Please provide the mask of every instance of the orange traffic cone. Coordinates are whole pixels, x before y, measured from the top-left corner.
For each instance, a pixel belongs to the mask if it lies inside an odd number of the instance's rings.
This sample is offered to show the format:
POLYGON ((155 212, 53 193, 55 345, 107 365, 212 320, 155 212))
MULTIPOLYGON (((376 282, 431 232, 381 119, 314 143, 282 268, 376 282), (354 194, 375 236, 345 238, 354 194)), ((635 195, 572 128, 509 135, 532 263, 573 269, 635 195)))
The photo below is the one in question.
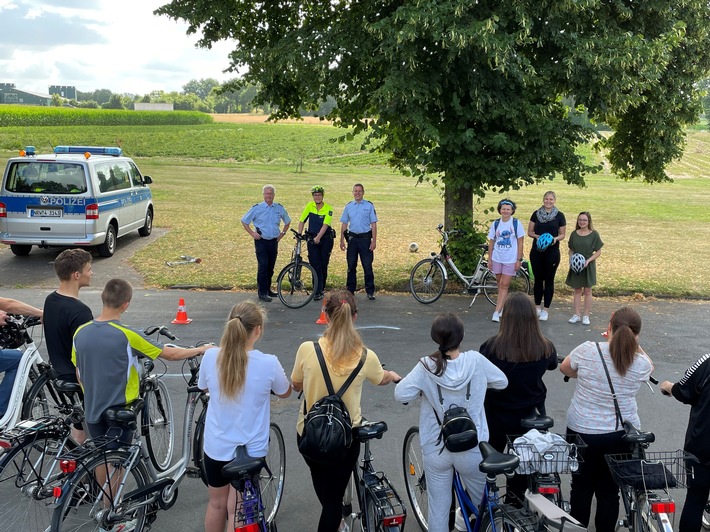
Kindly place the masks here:
POLYGON ((323 305, 321 311, 320 316, 316 322, 316 324, 327 324, 328 320, 325 311, 325 305, 323 305))
POLYGON ((177 311, 176 316, 171 322, 173 324, 188 324, 193 320, 188 317, 184 298, 180 298, 177 311))

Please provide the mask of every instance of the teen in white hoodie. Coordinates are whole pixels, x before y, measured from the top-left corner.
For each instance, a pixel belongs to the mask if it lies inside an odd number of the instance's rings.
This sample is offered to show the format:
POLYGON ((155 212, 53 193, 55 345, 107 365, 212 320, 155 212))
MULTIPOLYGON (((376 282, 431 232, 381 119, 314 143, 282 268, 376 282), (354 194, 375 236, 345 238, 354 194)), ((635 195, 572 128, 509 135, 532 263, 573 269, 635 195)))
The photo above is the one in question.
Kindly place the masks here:
POLYGON ((484 406, 485 393, 488 388, 503 389, 509 384, 503 372, 476 351, 461 352, 459 348, 464 336, 464 325, 460 318, 452 313, 444 313, 436 317, 431 326, 431 338, 439 347, 435 353, 421 358, 412 370, 395 388, 395 399, 406 404, 422 395, 419 425, 420 439, 427 482, 428 512, 428 532, 448 532, 448 516, 452 493, 451 488, 454 468, 458 471, 473 501, 477 502, 481 498, 485 482, 485 475, 479 471, 478 466, 482 459, 478 447, 464 452, 452 453, 445 449, 439 439, 440 427, 436 419, 435 409, 440 421, 445 411, 453 404, 465 407, 476 426, 479 441, 488 441, 488 429, 484 406), (440 404, 437 388, 437 384, 441 387, 444 405, 440 404), (469 381, 471 385, 468 401, 466 397, 469 381))

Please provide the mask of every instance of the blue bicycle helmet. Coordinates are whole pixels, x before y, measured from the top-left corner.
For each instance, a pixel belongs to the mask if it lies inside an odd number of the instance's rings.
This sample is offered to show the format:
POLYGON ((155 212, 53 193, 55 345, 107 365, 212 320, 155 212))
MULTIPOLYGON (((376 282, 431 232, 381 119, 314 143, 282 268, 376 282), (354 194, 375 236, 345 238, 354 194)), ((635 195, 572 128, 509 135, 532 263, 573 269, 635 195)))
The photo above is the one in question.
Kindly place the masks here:
POLYGON ((574 273, 579 274, 584 270, 586 261, 585 257, 579 253, 574 253, 570 258, 570 268, 574 273))
POLYGON ((544 233, 538 237, 537 242, 537 250, 541 252, 546 250, 553 242, 554 240, 553 236, 549 233, 544 233))

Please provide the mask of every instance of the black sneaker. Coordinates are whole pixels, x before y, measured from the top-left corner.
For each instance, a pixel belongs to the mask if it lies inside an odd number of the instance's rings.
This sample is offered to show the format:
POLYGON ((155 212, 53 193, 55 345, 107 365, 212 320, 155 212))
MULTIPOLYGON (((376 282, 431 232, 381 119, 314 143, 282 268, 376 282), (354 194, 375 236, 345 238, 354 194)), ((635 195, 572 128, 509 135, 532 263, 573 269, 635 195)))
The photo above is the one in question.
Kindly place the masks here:
POLYGON ((376 298, 374 294, 367 294, 367 298, 372 301, 374 301, 376 298))
POLYGON ((272 297, 268 295, 258 295, 259 299, 265 302, 270 302, 272 301, 272 297))
POLYGON ((315 301, 322 300, 324 296, 324 294, 320 293, 316 294, 315 293, 314 299, 315 301))
POLYGON ((268 294, 269 296, 273 298, 274 298, 278 297, 278 293, 270 290, 269 289, 268 294))

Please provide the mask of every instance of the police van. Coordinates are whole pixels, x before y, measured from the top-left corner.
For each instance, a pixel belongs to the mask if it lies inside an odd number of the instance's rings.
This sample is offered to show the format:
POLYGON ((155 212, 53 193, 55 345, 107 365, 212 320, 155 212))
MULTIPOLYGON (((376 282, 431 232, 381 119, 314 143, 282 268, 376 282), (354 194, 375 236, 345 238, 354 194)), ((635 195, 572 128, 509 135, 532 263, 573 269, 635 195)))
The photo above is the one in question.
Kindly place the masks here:
POLYGON ((154 208, 151 191, 148 185, 152 183, 151 177, 142 175, 132 159, 123 156, 119 147, 57 146, 52 154, 35 154, 35 148, 29 145, 19 156, 9 159, 3 177, 0 193, 0 242, 8 244, 15 255, 24 256, 29 254, 33 245, 44 248, 53 246, 72 247, 86 247, 95 246, 100 256, 109 257, 115 253, 117 238, 136 230, 143 236, 148 236, 152 231, 154 208))

